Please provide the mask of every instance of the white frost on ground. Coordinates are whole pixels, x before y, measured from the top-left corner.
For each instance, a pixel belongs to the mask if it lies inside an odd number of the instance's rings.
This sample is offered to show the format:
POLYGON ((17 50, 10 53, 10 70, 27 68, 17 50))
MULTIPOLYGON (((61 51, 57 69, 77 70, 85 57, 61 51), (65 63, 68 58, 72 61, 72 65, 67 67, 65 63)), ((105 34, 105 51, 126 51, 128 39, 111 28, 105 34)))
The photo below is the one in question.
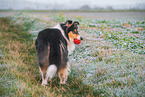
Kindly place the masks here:
MULTIPOLYGON (((124 28, 124 26, 122 26, 126 21, 109 20, 109 21, 105 20, 80 18, 81 17, 72 17, 72 19, 76 19, 76 20, 80 21, 80 33, 83 37, 84 39, 80 45, 77 45, 73 55, 70 56, 71 72, 70 76, 73 77, 81 78, 85 84, 91 85, 95 87, 97 90, 101 89, 105 93, 109 95, 124 96, 129 95, 127 96, 135 95, 133 96, 142 95, 145 89, 145 75, 144 77, 145 71, 145 58, 144 54, 142 55, 136 53, 132 53, 128 51, 126 51, 125 46, 129 44, 130 42, 126 41, 122 41, 123 39, 121 38, 127 39, 126 35, 131 34, 129 35, 133 37, 133 39, 137 40, 130 31, 125 30, 129 29, 133 30, 138 27, 136 21, 132 21, 132 25, 137 26, 137 27, 129 28, 124 28), (120 40, 118 40, 114 38, 118 38, 120 40)), ((22 14, 18 14, 11 17, 11 18, 15 23, 24 25, 31 24, 29 31, 33 36, 34 37, 36 37, 39 31, 47 27, 51 27, 55 25, 57 20, 60 21, 68 19, 68 18, 54 16, 50 17, 41 16, 41 15, 22 14)), ((139 42, 129 39, 130 40, 137 44, 139 42)), ((142 43, 144 41, 142 40, 138 41, 142 43)), ((140 33, 145 33, 142 31, 138 32, 140 33)), ((144 34, 143 34, 143 38, 145 37, 144 34)), ((102 96, 104 95, 106 94, 102 94, 102 96)), ((137 50, 139 49, 134 49, 137 50)))

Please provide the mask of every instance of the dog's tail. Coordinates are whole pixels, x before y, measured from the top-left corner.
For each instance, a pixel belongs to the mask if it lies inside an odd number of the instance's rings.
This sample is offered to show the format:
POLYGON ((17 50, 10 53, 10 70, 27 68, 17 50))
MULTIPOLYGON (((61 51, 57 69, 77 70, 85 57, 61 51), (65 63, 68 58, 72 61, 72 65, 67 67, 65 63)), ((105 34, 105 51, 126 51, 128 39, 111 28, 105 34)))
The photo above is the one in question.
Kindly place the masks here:
POLYGON ((47 69, 46 74, 47 78, 49 78, 50 82, 51 80, 55 75, 57 71, 57 68, 55 64, 50 65, 47 69))

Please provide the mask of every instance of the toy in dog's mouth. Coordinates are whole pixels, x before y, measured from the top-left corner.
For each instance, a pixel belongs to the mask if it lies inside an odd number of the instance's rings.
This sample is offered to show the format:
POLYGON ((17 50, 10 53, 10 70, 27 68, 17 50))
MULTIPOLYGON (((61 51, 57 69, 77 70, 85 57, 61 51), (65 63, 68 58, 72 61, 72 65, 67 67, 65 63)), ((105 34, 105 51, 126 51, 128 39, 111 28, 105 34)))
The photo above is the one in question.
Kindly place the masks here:
POLYGON ((80 44, 81 42, 82 41, 78 39, 74 39, 74 43, 76 44, 80 44))

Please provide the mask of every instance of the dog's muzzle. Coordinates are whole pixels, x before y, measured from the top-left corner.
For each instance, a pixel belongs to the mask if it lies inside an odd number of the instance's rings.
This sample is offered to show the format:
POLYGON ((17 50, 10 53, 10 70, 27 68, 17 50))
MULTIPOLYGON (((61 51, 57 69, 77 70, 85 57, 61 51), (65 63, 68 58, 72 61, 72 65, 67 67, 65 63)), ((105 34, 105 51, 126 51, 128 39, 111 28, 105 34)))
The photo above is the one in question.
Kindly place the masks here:
POLYGON ((82 40, 84 39, 80 36, 77 36, 77 39, 82 40))

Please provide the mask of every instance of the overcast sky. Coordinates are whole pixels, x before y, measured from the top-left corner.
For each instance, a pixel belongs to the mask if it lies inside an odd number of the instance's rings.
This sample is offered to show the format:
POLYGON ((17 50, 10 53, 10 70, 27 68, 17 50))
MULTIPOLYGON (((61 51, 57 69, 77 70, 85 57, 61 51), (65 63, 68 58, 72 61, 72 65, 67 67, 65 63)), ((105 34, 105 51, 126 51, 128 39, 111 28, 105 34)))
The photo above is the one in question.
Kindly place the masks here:
POLYGON ((5 9, 9 8, 16 9, 22 9, 27 7, 32 8, 38 8, 42 9, 47 6, 48 9, 51 9, 59 7, 59 8, 62 7, 62 9, 72 9, 79 8, 84 5, 88 5, 93 8, 94 7, 104 7, 111 6, 116 9, 122 9, 126 8, 126 9, 142 5, 143 7, 143 3, 145 6, 145 0, 0 0, 0 9, 5 9))

